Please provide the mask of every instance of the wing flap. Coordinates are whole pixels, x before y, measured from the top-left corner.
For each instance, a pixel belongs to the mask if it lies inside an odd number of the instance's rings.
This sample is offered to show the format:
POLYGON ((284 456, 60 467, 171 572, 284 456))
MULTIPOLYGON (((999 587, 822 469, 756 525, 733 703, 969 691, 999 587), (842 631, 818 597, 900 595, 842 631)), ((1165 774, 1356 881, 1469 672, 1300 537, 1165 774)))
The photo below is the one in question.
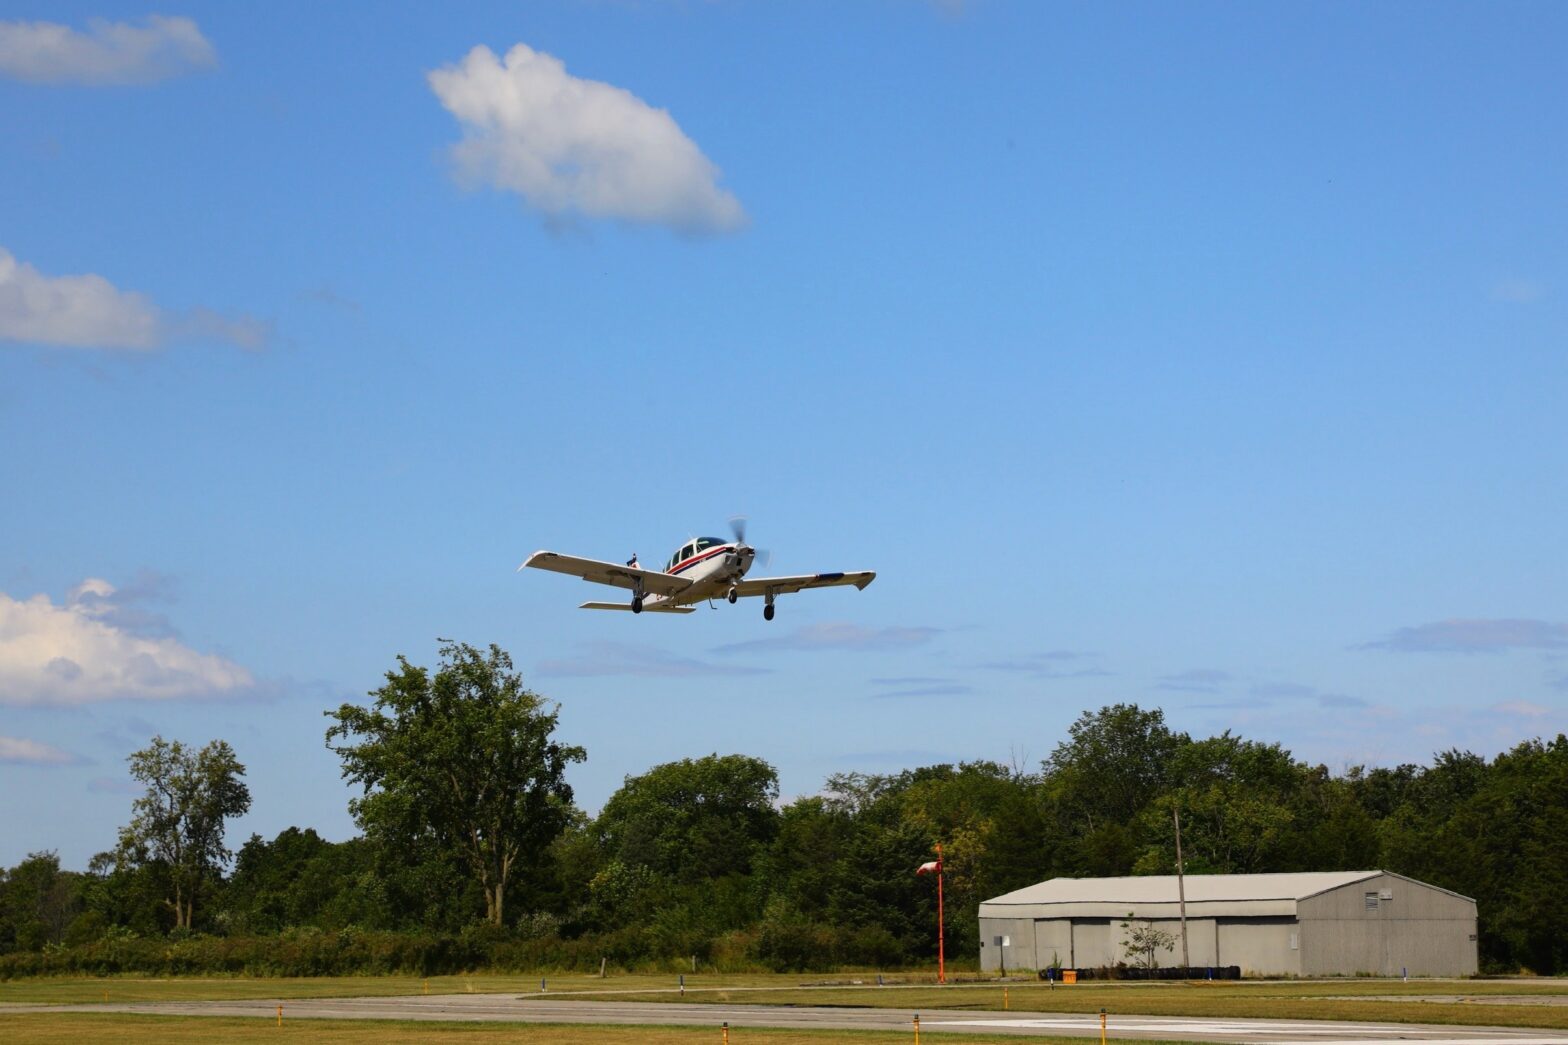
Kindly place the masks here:
POLYGON ((848 573, 842 572, 782 577, 747 579, 740 582, 735 589, 739 596, 761 596, 771 592, 776 595, 793 593, 812 588, 852 585, 862 590, 874 580, 876 575, 874 571, 848 573))
MULTIPOLYGON (((669 605, 658 603, 644 605, 643 613, 695 613, 695 608, 669 605)), ((631 604, 598 602, 585 602, 578 608, 631 612, 631 604)))
POLYGON ((676 595, 691 585, 692 581, 664 573, 618 564, 581 558, 548 551, 537 551, 517 569, 534 568, 575 576, 583 580, 635 591, 640 579, 644 593, 668 596, 676 595))

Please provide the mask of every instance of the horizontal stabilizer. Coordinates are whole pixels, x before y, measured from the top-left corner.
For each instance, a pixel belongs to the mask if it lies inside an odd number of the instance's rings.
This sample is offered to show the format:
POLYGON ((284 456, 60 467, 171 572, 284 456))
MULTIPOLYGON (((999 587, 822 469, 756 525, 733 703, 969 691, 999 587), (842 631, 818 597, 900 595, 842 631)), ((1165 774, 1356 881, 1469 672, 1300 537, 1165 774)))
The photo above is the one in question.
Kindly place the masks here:
MULTIPOLYGON (((642 612, 653 613, 691 613, 696 611, 693 607, 670 606, 659 604, 645 604, 642 612)), ((595 602, 585 602, 579 608, 589 609, 622 611, 631 612, 631 604, 595 602)))

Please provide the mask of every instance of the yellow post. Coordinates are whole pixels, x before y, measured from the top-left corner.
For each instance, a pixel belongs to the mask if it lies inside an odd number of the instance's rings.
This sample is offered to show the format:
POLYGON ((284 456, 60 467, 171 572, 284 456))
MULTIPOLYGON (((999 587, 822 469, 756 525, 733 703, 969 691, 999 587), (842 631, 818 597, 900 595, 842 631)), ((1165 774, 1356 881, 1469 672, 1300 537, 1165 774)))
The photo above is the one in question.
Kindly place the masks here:
POLYGON ((279 1004, 276 1009, 277 1021, 277 1026, 281 1027, 282 1012, 283 1008, 281 1004, 279 1004))
POLYGON ((729 1045, 729 1030, 727 1021, 722 1024, 723 1036, 723 1045, 729 1045))
POLYGON ((920 1018, 918 1014, 915 1014, 913 1019, 914 1033, 914 1041, 915 1045, 919 1045, 920 1035, 920 1018))
POLYGON ((1100 1010, 1101 1034, 1101 1045, 1106 1045, 1106 1032, 1107 1014, 1106 1009, 1102 1007, 1100 1010))
POLYGON ((428 996, 429 990, 428 979, 423 980, 423 993, 428 996))
POLYGON ((1009 1010, 1009 1005, 1008 988, 1004 986, 1004 1011, 1009 1010))

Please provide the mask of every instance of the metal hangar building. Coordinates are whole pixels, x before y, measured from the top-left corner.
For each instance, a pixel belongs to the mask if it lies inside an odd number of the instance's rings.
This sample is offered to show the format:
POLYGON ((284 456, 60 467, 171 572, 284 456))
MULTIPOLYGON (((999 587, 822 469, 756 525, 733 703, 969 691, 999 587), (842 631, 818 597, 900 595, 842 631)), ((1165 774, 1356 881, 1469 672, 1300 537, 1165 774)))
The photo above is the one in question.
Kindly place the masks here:
MULTIPOLYGON (((1189 961, 1192 967, 1239 966, 1243 976, 1343 976, 1360 975, 1466 976, 1478 972, 1477 909, 1474 899, 1387 871, 1364 871, 1184 876, 1189 961)), ((1155 956, 1162 968, 1183 964, 1176 875, 1079 879, 1055 878, 980 903, 981 970, 1066 968, 1085 969, 1136 963, 1125 952, 1126 923, 1136 927, 1148 922, 1176 937, 1174 947, 1155 956)))

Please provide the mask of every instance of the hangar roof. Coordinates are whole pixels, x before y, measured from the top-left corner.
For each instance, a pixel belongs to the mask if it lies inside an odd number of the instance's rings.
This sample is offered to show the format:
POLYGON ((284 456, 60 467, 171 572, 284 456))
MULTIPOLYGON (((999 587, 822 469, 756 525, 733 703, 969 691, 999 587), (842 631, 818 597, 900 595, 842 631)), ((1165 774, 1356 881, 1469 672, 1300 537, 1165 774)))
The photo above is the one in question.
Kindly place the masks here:
MULTIPOLYGON (((1235 901, 1300 900, 1319 893, 1380 875, 1380 870, 1363 871, 1220 875, 1216 874, 1191 874, 1184 876, 1187 903, 1235 901)), ((1055 878, 985 901, 994 905, 1114 902, 1119 903, 1152 903, 1175 902, 1178 895, 1177 875, 1097 878, 1055 878)))

